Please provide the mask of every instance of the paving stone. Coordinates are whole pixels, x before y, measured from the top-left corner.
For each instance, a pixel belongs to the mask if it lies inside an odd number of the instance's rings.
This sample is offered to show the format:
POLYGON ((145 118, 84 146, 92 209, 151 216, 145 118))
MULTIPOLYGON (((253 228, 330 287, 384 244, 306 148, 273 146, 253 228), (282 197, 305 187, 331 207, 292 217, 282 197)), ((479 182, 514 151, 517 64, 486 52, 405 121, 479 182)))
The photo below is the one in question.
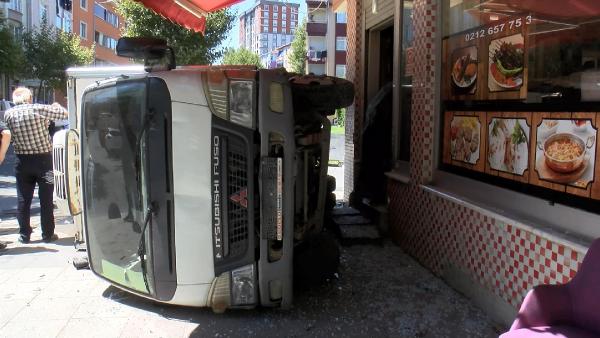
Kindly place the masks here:
POLYGON ((351 207, 342 207, 340 208, 334 208, 332 211, 332 215, 335 216, 357 215, 361 214, 360 213, 358 210, 351 207))
POLYGON ((0 300, 0 328, 7 323, 20 311, 25 307, 28 302, 27 300, 19 299, 14 300, 0 300))
MULTIPOLYGON (((32 318, 27 322, 23 322, 11 321, 4 326, 0 328, 0 338, 52 338, 56 337, 63 328, 67 324, 68 320, 66 319, 38 320, 36 318, 32 318)), ((85 335, 83 332, 80 337, 85 335)))
POLYGON ((341 244, 346 246, 350 245, 361 244, 373 244, 382 245, 382 239, 377 229, 372 225, 341 225, 340 228, 341 239, 340 240, 341 244))
MULTIPOLYGON (((108 319, 104 318, 77 318, 69 320, 69 321, 57 336, 61 338, 96 338, 119 337, 128 320, 127 318, 112 318, 108 319)), ((143 335, 139 335, 138 337, 143 337, 143 335)))
POLYGON ((116 301, 107 299, 101 296, 99 296, 86 298, 79 306, 71 318, 128 318, 135 312, 128 306, 116 301))
POLYGON ((147 338, 158 337, 163 338, 170 337, 183 337, 184 335, 189 329, 188 323, 184 321, 175 321, 155 315, 144 315, 140 316, 130 317, 127 323, 121 334, 120 338, 132 338, 143 337, 147 338))
POLYGON ((351 215, 347 216, 335 216, 333 217, 333 221, 338 225, 368 225, 373 224, 372 220, 369 219, 361 215, 351 215))
POLYGON ((53 299, 36 297, 11 320, 11 322, 20 322, 24 324, 34 319, 42 319, 42 318, 50 320, 55 319, 62 319, 69 320, 83 300, 82 298, 57 298, 53 299))

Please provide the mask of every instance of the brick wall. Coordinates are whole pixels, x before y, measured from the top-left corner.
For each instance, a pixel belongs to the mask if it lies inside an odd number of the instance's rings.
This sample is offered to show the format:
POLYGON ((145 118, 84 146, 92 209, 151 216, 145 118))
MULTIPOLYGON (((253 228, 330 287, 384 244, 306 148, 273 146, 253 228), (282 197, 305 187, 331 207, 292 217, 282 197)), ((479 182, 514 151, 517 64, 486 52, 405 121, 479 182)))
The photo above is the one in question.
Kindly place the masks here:
POLYGON ((347 108, 346 116, 345 135, 344 181, 345 191, 344 199, 347 200, 354 186, 355 170, 354 172, 355 165, 354 160, 361 157, 355 155, 355 149, 354 144, 360 144, 360 135, 354 129, 361 130, 355 126, 361 126, 362 116, 361 112, 363 104, 363 71, 361 66, 363 38, 362 40, 362 33, 364 29, 362 26, 362 12, 363 0, 347 0, 347 53, 346 58, 347 66, 346 75, 347 79, 353 82, 355 87, 355 104, 347 108))

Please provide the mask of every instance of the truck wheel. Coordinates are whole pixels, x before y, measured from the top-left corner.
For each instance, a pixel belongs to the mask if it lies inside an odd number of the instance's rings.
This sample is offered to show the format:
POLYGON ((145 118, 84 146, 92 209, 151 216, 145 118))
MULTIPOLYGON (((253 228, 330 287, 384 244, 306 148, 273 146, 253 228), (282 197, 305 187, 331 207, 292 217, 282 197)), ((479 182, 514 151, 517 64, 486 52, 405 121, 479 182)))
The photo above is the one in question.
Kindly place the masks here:
POLYGON ((306 290, 312 287, 316 287, 328 279, 331 279, 337 271, 339 264, 340 252, 339 247, 337 242, 331 234, 327 232, 321 232, 321 233, 308 237, 304 242, 295 248, 294 257, 294 285, 301 290, 306 290))
POLYGON ((354 87, 353 83, 344 79, 326 76, 305 75, 303 76, 295 76, 290 79, 292 90, 292 94, 295 110, 308 111, 316 110, 322 115, 326 116, 334 114, 336 109, 350 106, 354 100, 354 87))

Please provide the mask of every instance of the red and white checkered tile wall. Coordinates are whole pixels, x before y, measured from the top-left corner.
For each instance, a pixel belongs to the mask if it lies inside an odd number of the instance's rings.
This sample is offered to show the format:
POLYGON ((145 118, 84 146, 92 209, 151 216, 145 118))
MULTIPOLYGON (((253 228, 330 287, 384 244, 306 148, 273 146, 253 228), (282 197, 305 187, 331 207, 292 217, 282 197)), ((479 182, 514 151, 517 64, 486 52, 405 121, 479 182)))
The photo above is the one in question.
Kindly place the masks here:
POLYGON ((436 16, 438 9, 434 0, 416 0, 414 4, 415 58, 426 62, 417 62, 413 84, 410 185, 390 180, 388 187, 390 199, 390 224, 393 238, 408 252, 438 275, 442 275, 446 267, 453 266, 465 271, 477 282, 515 307, 519 306, 528 290, 538 284, 565 283, 574 276, 583 259, 584 253, 553 241, 548 237, 534 233, 517 224, 510 224, 483 214, 478 211, 423 190, 419 185, 431 181, 433 171, 433 150, 436 139, 434 133, 435 95, 435 54, 436 16))

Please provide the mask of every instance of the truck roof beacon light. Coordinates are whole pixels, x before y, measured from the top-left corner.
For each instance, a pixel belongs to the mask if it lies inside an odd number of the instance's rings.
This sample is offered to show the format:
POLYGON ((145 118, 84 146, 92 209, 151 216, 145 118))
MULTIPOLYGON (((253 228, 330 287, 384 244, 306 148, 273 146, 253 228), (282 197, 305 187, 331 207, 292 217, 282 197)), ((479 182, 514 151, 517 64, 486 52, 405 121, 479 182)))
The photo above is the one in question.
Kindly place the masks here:
POLYGON ((167 45, 166 41, 163 39, 148 37, 123 37, 118 40, 116 48, 117 55, 123 57, 139 59, 143 59, 144 61, 146 71, 161 70, 170 70, 176 67, 174 51, 171 47, 167 45), (170 52, 168 56, 169 57, 167 65, 160 62, 167 56, 167 52, 170 52))

